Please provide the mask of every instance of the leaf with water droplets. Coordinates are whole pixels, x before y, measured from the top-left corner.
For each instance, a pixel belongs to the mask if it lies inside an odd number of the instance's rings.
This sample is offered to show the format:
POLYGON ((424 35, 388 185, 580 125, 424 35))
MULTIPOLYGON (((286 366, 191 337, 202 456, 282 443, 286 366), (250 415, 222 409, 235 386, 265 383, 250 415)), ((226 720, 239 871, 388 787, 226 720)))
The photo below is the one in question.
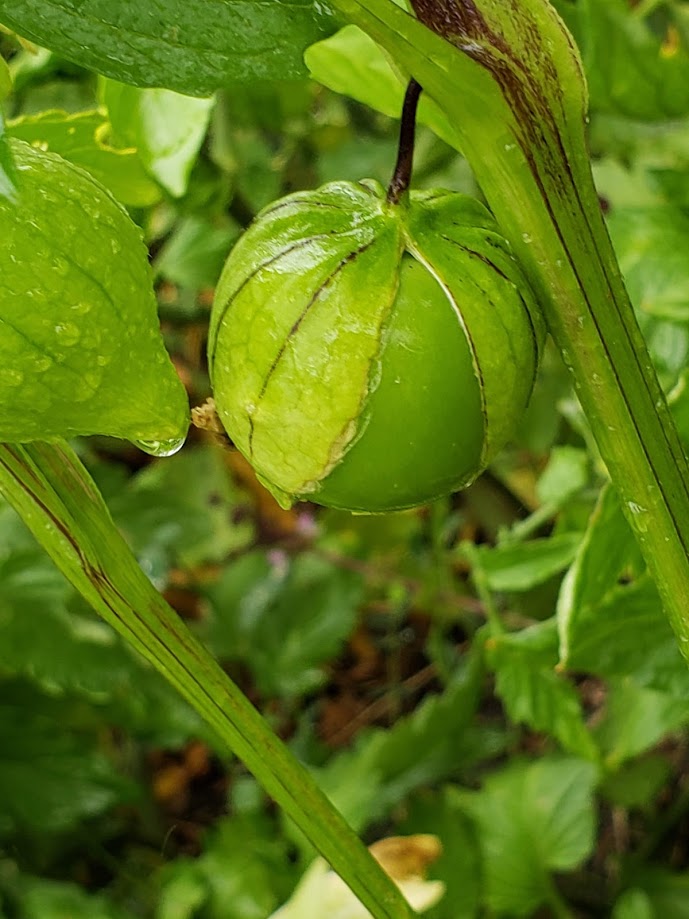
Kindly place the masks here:
POLYGON ((61 0, 0 0, 0 20, 5 26, 72 61, 111 78, 142 87, 163 87, 192 95, 208 95, 221 85, 257 80, 298 78, 307 75, 302 59, 304 48, 332 30, 333 18, 328 5, 317 0, 160 0, 80 0, 72 3, 61 0))
POLYGON ((17 167, 17 203, 0 199, 0 399, 0 441, 23 442, 98 433, 151 443, 178 443, 187 430, 188 414, 186 395, 163 346, 157 318, 147 254, 137 227, 109 193, 86 172, 54 155, 13 140, 12 149, 17 167))

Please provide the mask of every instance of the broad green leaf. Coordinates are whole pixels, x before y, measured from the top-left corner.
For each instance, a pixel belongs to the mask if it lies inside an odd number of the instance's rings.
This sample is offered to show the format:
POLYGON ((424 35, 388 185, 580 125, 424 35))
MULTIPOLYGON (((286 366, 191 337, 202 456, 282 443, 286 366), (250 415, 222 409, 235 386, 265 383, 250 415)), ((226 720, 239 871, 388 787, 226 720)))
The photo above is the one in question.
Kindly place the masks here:
POLYGON ((564 675, 556 671, 557 657, 557 634, 550 622, 515 633, 497 637, 487 644, 488 660, 496 675, 496 692, 501 699, 511 721, 527 725, 537 731, 543 731, 557 739, 566 751, 596 761, 599 754, 595 743, 585 724, 581 702, 573 686, 564 675))
POLYGON ((15 828, 36 834, 55 833, 76 826, 84 819, 102 813, 116 803, 131 797, 131 788, 114 770, 113 766, 95 747, 93 738, 68 727, 65 708, 56 702, 24 690, 13 692, 4 683, 0 711, 0 813, 8 817, 15 828))
POLYGON ((104 78, 101 83, 101 99, 107 108, 115 142, 125 147, 134 148, 148 171, 173 197, 180 197, 185 193, 191 170, 205 135, 214 103, 214 98, 194 98, 164 89, 141 89, 104 78))
POLYGON ((87 173, 53 154, 41 152, 15 140, 13 147, 19 171, 19 199, 16 206, 0 201, 0 349, 0 439, 11 442, 46 440, 80 434, 102 433, 146 443, 150 452, 168 452, 181 444, 189 421, 187 397, 166 353, 160 335, 146 251, 138 229, 111 196, 87 173))
POLYGON ((161 196, 161 190, 146 172, 136 151, 132 149, 118 149, 108 144, 109 124, 104 113, 100 111, 87 111, 74 114, 55 110, 17 118, 8 125, 8 133, 12 136, 42 150, 48 150, 83 168, 109 190, 119 202, 131 207, 147 207, 157 202, 161 196))
MULTIPOLYGON (((349 25, 330 37, 311 46, 306 52, 304 58, 313 78, 330 89, 351 97, 393 118, 400 118, 406 83, 401 74, 395 71, 389 59, 375 42, 357 26, 349 25)), ((457 136, 447 118, 432 100, 422 96, 418 112, 418 120, 427 125, 449 144, 458 149, 457 136)))
POLYGON ((512 915, 529 915, 549 896, 551 871, 566 871, 577 867, 593 850, 595 824, 593 793, 596 780, 596 769, 592 764, 572 758, 545 757, 533 763, 515 762, 488 778, 480 792, 458 792, 459 799, 476 824, 483 860, 483 872, 487 904, 497 911, 512 915))
POLYGON ((257 0, 151 0, 84 0, 78 3, 55 0, 0 0, 0 22, 22 35, 78 64, 111 78, 142 87, 163 87, 192 95, 208 95, 218 87, 245 81, 304 77, 302 54, 306 46, 327 34, 332 24, 328 8, 311 0, 274 0, 268 4, 257 0))
POLYGON ((581 539, 581 535, 577 533, 564 533, 545 539, 538 539, 522 543, 508 544, 494 548, 480 547, 477 551, 481 566, 486 576, 488 585, 493 591, 526 591, 546 581, 563 570, 572 562, 581 539))
POLYGON ((613 210, 608 222, 610 232, 631 299, 637 308, 654 316, 686 321, 689 317, 689 268, 685 254, 689 246, 689 217, 673 206, 667 205, 651 208, 613 210))
POLYGON ((214 614, 207 631, 208 639, 217 656, 224 659, 244 661, 251 667, 262 693, 293 696, 307 692, 324 682, 323 663, 335 655, 353 628, 362 587, 360 577, 313 555, 303 554, 292 560, 280 553, 272 557, 256 552, 244 556, 226 569, 219 583, 210 593, 214 614))
POLYGON ((657 743, 667 734, 677 730, 689 721, 689 701, 654 690, 641 687, 629 680, 613 681, 607 696, 603 719, 596 726, 595 736, 604 754, 606 766, 615 770, 623 762, 646 751, 657 743))
POLYGON ((672 40, 672 36, 650 25, 622 0, 590 0, 576 7, 580 17, 580 28, 584 38, 582 51, 590 92, 592 109, 620 113, 634 119, 654 121, 681 117, 689 113, 689 57, 686 46, 672 40))

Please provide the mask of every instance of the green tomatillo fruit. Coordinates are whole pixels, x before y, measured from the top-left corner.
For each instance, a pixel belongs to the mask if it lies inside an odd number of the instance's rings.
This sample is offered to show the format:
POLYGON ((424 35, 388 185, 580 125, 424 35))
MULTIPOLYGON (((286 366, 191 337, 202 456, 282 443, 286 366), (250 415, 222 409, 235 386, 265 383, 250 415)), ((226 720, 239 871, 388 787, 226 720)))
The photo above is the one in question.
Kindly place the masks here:
POLYGON ((526 280, 489 212, 476 199, 444 191, 406 194, 399 203, 391 203, 377 182, 333 182, 316 191, 291 195, 263 211, 231 253, 217 288, 210 329, 209 358, 216 408, 228 434, 284 506, 301 499, 359 512, 381 512, 411 507, 445 495, 471 482, 511 436, 531 394, 543 334, 542 320, 526 280))

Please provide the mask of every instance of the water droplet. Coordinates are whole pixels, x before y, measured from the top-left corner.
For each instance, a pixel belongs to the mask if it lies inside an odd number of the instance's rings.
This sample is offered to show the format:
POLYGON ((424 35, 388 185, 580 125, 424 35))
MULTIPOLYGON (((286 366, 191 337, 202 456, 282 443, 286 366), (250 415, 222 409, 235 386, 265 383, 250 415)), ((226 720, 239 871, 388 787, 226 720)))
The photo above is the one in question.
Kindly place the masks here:
POLYGON ((634 514, 642 514, 646 512, 645 508, 637 503, 630 500, 627 505, 630 511, 634 514))
POLYGON ((504 145, 504 148, 506 152, 510 152, 515 149, 516 149, 516 144, 512 144, 508 143, 504 145))
POLYGON ((523 241, 527 244, 529 244, 532 242, 532 238, 530 234, 526 233, 523 233, 522 236, 523 241))
POLYGON ((186 440, 186 433, 181 437, 164 440, 153 440, 149 441, 145 440, 134 440, 132 441, 138 448, 151 455, 158 457, 168 457, 173 455, 179 451, 183 446, 186 440))

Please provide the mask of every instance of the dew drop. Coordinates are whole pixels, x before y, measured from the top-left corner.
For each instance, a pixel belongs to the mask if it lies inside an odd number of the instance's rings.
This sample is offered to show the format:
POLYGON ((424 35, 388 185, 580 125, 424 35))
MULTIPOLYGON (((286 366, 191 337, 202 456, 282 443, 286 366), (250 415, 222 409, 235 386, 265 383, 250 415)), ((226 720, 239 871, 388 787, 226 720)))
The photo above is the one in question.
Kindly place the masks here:
POLYGON ((523 233, 522 236, 523 241, 527 244, 529 244, 532 242, 532 238, 530 234, 526 233, 523 233))
POLYGON ((144 452, 157 457, 168 457, 177 453, 183 446, 186 440, 186 432, 183 436, 166 440, 133 440, 132 443, 144 452))

